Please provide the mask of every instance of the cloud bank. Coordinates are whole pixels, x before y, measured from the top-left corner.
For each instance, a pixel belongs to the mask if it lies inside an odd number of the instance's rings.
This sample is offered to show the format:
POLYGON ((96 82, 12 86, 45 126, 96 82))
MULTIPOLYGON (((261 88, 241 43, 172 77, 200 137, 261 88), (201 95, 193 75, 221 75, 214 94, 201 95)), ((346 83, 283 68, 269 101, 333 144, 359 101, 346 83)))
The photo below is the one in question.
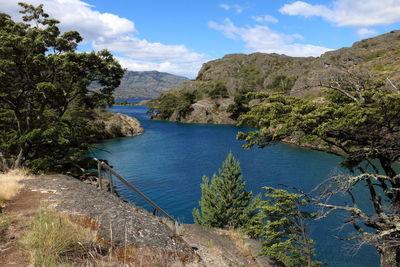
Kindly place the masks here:
POLYGON ((321 5, 313 5, 303 1, 297 1, 293 3, 284 5, 279 11, 283 14, 294 16, 301 16, 306 17, 316 16, 321 17, 328 21, 333 23, 337 26, 342 27, 352 27, 358 29, 357 33, 363 37, 375 34, 375 31, 368 29, 368 27, 389 25, 400 21, 400 4, 399 0, 335 0, 331 6, 321 5))
POLYGON ((239 27, 233 24, 230 19, 226 19, 220 24, 210 20, 209 27, 222 32, 227 37, 231 39, 243 41, 245 43, 245 47, 248 53, 259 52, 285 54, 285 55, 301 57, 308 56, 318 56, 331 49, 324 47, 307 44, 297 43, 295 41, 302 38, 301 36, 296 34, 292 35, 287 35, 271 30, 268 26, 262 25, 239 27))

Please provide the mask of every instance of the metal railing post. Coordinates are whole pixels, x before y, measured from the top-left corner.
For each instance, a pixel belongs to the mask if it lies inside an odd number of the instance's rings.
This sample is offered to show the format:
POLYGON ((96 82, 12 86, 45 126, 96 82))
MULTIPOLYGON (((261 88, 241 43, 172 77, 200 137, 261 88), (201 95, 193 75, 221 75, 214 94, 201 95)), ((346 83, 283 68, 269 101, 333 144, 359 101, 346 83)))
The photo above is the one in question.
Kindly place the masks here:
MULTIPOLYGON (((107 164, 95 158, 94 158, 98 163, 98 167, 99 179, 101 179, 101 168, 104 167, 104 168, 108 174, 108 176, 110 183, 110 190, 113 194, 114 192, 113 177, 112 178, 113 175, 129 188, 139 195, 141 197, 154 208, 153 214, 158 216, 160 213, 168 219, 172 221, 173 223, 173 229, 176 234, 179 235, 179 223, 170 215, 157 205, 150 199, 134 186, 131 184, 124 178, 114 170, 107 164)), ((100 187, 102 187, 101 181, 100 183, 99 181, 100 187)))
POLYGON ((114 193, 114 189, 113 180, 111 169, 108 169, 108 172, 110 184, 110 189, 111 193, 114 193))
POLYGON ((102 189, 102 184, 101 169, 101 164, 102 163, 98 162, 98 184, 101 191, 102 189))

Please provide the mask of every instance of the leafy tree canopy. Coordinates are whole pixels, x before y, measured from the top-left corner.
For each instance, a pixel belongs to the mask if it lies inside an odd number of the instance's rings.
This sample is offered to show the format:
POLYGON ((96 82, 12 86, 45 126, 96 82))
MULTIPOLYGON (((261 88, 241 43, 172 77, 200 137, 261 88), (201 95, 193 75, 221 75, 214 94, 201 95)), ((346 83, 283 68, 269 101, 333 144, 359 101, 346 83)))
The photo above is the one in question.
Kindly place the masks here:
POLYGON ((388 79, 386 86, 384 82, 372 79, 365 71, 364 73, 345 73, 323 85, 327 90, 324 98, 316 99, 302 99, 278 94, 252 93, 246 97, 260 99, 261 103, 247 113, 240 116, 239 123, 257 128, 257 130, 247 133, 239 133, 238 138, 245 140, 247 148, 256 145, 264 147, 276 142, 297 136, 299 143, 305 143, 316 142, 327 151, 343 158, 342 165, 350 170, 361 174, 355 177, 348 175, 337 175, 321 188, 319 197, 308 197, 323 209, 320 217, 324 217, 336 210, 346 210, 350 216, 349 222, 359 233, 352 237, 359 239, 362 244, 368 243, 376 246, 381 256, 383 266, 396 266, 400 261, 400 227, 397 223, 400 219, 400 178, 395 166, 400 157, 400 95, 396 86, 388 79), (353 194, 353 190, 356 184, 364 183, 370 198, 370 205, 375 212, 363 211, 357 202, 357 195, 353 194), (333 194, 347 194, 352 203, 341 206, 329 204, 329 200, 333 194))
POLYGON ((21 2, 23 22, 14 22, 8 14, 0 13, 0 157, 3 168, 10 167, 18 167, 24 165, 37 170, 50 169, 61 166, 65 162, 72 161, 79 157, 79 153, 86 148, 88 143, 96 139, 96 129, 87 117, 87 110, 113 104, 112 92, 119 84, 124 71, 119 64, 108 51, 104 50, 99 52, 83 53, 76 52, 77 45, 82 39, 78 32, 74 31, 61 32, 57 26, 58 21, 50 18, 44 11, 42 4, 36 7, 21 2), (101 85, 101 89, 97 91, 91 91, 87 88, 93 81, 101 85))

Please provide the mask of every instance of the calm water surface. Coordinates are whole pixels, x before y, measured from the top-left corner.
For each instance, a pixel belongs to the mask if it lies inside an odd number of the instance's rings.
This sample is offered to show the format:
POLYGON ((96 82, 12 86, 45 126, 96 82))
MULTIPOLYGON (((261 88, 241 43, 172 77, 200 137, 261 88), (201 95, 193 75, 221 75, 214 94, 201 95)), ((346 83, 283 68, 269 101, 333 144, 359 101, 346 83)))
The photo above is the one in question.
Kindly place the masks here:
MULTIPOLYGON (((197 206, 201 195, 200 186, 202 175, 210 176, 220 168, 222 162, 230 151, 240 162, 247 188, 255 193, 262 193, 261 186, 276 186, 281 183, 301 188, 306 192, 311 190, 338 169, 340 158, 326 153, 304 149, 289 145, 278 144, 262 149, 242 150, 242 142, 236 140, 235 136, 239 130, 246 130, 232 126, 185 124, 148 120, 146 115, 147 107, 143 106, 113 106, 110 111, 118 112, 133 116, 140 120, 145 131, 143 135, 136 137, 115 139, 98 144, 91 152, 93 156, 107 160, 122 175, 141 190, 160 206, 177 219, 185 223, 192 223, 193 219, 191 213, 193 208, 197 206)), ((379 260, 373 247, 364 247, 356 253, 353 246, 345 241, 340 241, 334 237, 345 237, 352 229, 338 229, 345 217, 338 213, 337 216, 315 222, 310 226, 313 238, 316 242, 318 258, 331 266, 379 266, 379 260)), ((121 184, 117 184, 117 189, 122 197, 140 206, 149 209, 144 202, 121 184)))

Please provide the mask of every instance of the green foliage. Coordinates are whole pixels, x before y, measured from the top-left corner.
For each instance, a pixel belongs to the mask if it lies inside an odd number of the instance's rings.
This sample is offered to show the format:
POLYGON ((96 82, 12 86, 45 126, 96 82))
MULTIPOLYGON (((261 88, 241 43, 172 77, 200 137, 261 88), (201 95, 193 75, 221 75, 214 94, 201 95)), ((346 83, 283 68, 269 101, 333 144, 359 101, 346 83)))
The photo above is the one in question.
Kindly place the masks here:
POLYGON ((231 118, 235 120, 237 120, 240 115, 245 113, 249 111, 250 110, 248 106, 249 100, 244 94, 240 94, 234 97, 234 101, 235 103, 228 106, 227 111, 231 113, 232 113, 231 118))
POLYGON ((262 254, 269 256, 289 267, 294 266, 318 266, 322 263, 311 260, 315 254, 313 246, 313 240, 309 237, 306 225, 307 220, 312 218, 316 215, 304 210, 308 202, 299 194, 290 193, 285 190, 268 187, 264 187, 266 200, 259 201, 257 207, 259 211, 257 215, 253 217, 246 227, 246 231, 250 236, 261 239, 263 243, 262 254))
POLYGON ((243 94, 246 93, 255 91, 259 90, 263 88, 263 84, 264 78, 257 66, 255 62, 251 62, 253 63, 246 64, 241 66, 241 67, 237 72, 236 77, 242 79, 243 81, 240 88, 239 89, 239 93, 243 94))
POLYGON ((36 171, 45 170, 60 170, 65 162, 69 162, 83 152, 91 142, 96 141, 96 129, 88 117, 88 109, 99 107, 104 107, 113 103, 112 92, 119 84, 124 71, 119 64, 108 51, 85 53, 76 53, 76 47, 82 39, 77 31, 69 31, 61 34, 57 26, 58 21, 48 18, 41 5, 36 7, 21 2, 24 23, 20 22, 14 22, 7 14, 0 14, 0 149, 0 156, 7 159, 13 167, 24 165, 29 167, 36 171), (89 91, 88 87, 92 82, 97 82, 100 86, 99 91, 89 91))
POLYGON ((279 75, 275 77, 274 78, 271 84, 266 87, 270 89, 271 89, 275 92, 282 93, 289 93, 292 88, 293 87, 296 80, 293 78, 283 75, 279 75))
MULTIPOLYGON (((397 137, 400 133, 400 95, 376 88, 380 83, 369 83, 371 90, 357 91, 346 89, 348 96, 332 89, 327 95, 326 102, 321 104, 305 99, 301 99, 274 94, 258 94, 257 96, 262 100, 261 104, 239 118, 239 124, 258 128, 259 130, 247 133, 239 133, 238 138, 246 141, 246 147, 256 145, 263 147, 290 136, 295 132, 302 134, 301 142, 310 142, 310 140, 318 140, 325 144, 326 150, 333 153, 341 153, 345 160, 343 164, 348 162, 379 161, 382 167, 389 176, 393 176, 394 171, 391 166, 400 157, 400 144, 397 137)), ((354 166, 359 167, 360 163, 354 166)))
POLYGON ((155 103, 150 104, 151 108, 149 113, 153 114, 157 113, 157 117, 164 120, 170 118, 174 112, 178 112, 177 113, 178 118, 183 118, 192 111, 191 105, 195 102, 196 98, 196 92, 184 90, 180 90, 176 92, 169 92, 162 95, 157 99, 155 103))
POLYGON ((217 98, 224 98, 229 96, 225 83, 221 82, 213 82, 209 84, 209 86, 206 91, 207 95, 214 99, 217 98))
POLYGON ((322 143, 326 151, 339 156, 343 158, 342 165, 351 171, 362 173, 358 178, 344 175, 332 178, 331 182, 323 187, 320 198, 314 200, 318 205, 326 208, 326 216, 334 210, 346 210, 350 216, 348 220, 358 233, 354 237, 376 246, 384 259, 398 253, 399 247, 388 244, 393 236, 398 236, 399 232, 391 222, 397 221, 399 217, 400 203, 400 185, 398 171, 395 165, 400 158, 400 95, 394 87, 392 91, 385 88, 382 82, 363 78, 352 74, 343 79, 334 81, 326 86, 328 91, 325 100, 316 102, 310 99, 301 99, 274 94, 256 94, 261 103, 238 119, 241 124, 249 125, 258 129, 251 132, 238 134, 238 138, 245 140, 247 148, 256 145, 263 147, 292 136, 295 132, 299 137, 299 143, 309 143, 316 140, 322 143), (352 194, 354 186, 364 183, 366 190, 365 194, 369 194, 370 205, 374 208, 374 212, 368 211, 364 212, 359 206, 357 197, 352 194), (327 200, 339 192, 348 193, 353 203, 340 206, 330 205, 324 206, 325 202, 320 202, 322 198, 327 200), (387 229, 394 229, 387 235, 387 229), (384 249, 391 246, 391 250, 384 249))
POLYGON ((258 199, 256 198, 252 199, 252 193, 245 190, 245 183, 242 179, 242 175, 239 162, 238 163, 230 152, 222 165, 222 169, 219 169, 219 175, 214 174, 210 181, 209 177, 203 176, 203 184, 201 184, 202 196, 199 203, 200 209, 199 211, 196 207, 193 211, 193 216, 196 223, 211 227, 224 227, 237 228, 243 226, 254 214, 254 210, 258 199))

